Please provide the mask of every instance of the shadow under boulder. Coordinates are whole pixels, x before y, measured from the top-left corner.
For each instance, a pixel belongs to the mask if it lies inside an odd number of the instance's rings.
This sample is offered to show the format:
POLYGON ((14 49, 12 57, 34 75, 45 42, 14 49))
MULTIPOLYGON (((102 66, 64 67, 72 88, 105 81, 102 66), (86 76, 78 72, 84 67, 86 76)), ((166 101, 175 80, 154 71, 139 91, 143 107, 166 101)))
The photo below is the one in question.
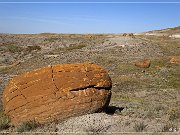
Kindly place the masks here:
POLYGON ((119 113, 125 108, 123 107, 119 107, 113 106, 109 106, 105 109, 105 113, 111 115, 113 115, 115 113, 119 113))

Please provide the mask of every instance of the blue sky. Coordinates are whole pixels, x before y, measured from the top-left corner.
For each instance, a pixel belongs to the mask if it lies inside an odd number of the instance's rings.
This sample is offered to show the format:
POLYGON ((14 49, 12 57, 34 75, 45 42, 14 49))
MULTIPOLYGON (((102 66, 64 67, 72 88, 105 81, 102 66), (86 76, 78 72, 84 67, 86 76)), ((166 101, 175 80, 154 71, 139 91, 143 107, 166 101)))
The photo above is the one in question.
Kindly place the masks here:
MULTIPOLYGON (((180 26, 180 5, 180 0, 172 0, 175 2, 179 2, 179 3, 147 3, 149 4, 139 3, 124 4, 122 3, 110 4, 100 3, 82 4, 76 3, 67 4, 53 3, 49 4, 45 3, 18 3, 0 3, 0 33, 41 33, 45 32, 58 33, 112 33, 135 32, 142 32, 151 30, 171 27, 180 26)), ((167 0, 149 0, 149 2, 171 2, 173 1, 167 0)), ((29 2, 48 2, 52 2, 49 0, 29 0, 29 2)), ((77 1, 82 2, 83 0, 64 0, 65 2, 73 2, 77 1)), ((0 0, 0 2, 15 2, 15 0, 0 0)), ((112 2, 109 0, 95 0, 101 2, 112 2)), ((28 2, 28 0, 16 0, 19 2, 28 2)), ((62 2, 63 0, 53 0, 55 2, 62 2)), ((135 0, 140 2, 146 2, 148 1, 142 0, 135 0)), ((117 1, 120 2, 124 0, 113 0, 115 2, 117 1)), ((94 0, 84 0, 86 2, 92 1, 94 0)), ((128 0, 131 1, 136 2, 133 0, 128 0)))

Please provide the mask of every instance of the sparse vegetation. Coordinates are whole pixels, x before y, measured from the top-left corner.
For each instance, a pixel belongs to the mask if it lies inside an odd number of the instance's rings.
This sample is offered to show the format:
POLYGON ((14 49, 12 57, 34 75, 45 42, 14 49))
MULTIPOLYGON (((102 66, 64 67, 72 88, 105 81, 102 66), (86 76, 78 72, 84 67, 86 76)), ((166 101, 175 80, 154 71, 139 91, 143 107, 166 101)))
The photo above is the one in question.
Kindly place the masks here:
POLYGON ((36 45, 32 46, 27 46, 26 51, 30 52, 34 50, 41 50, 41 47, 39 46, 36 45))
POLYGON ((168 115, 169 113, 169 120, 172 121, 178 121, 180 118, 180 113, 178 105, 177 106, 176 108, 172 108, 169 112, 168 115))
POLYGON ((1 116, 0 121, 0 130, 4 130, 9 128, 10 126, 10 119, 6 116, 1 116))
POLYGON ((170 35, 180 33, 180 26, 179 26, 172 28, 168 28, 160 30, 157 30, 151 31, 149 32, 159 33, 167 35, 170 35))
POLYGON ((10 121, 9 117, 5 115, 2 109, 2 107, 0 107, 0 130, 4 130, 9 128, 10 126, 10 121))
POLYGON ((180 88, 180 66, 176 67, 173 68, 175 69, 170 70, 170 73, 168 77, 169 81, 168 80, 168 85, 173 88, 177 88, 176 89, 180 88))
POLYGON ((134 63, 122 63, 124 64, 119 64, 118 68, 117 66, 117 71, 118 69, 121 74, 125 74, 129 73, 130 75, 130 73, 141 72, 142 70, 142 69, 135 66, 134 63))
POLYGON ((101 126, 95 127, 93 126, 89 126, 86 130, 85 128, 85 132, 89 134, 90 135, 97 135, 102 133, 103 132, 104 132, 110 128, 111 126, 110 125, 106 127, 101 126))
POLYGON ((23 51, 23 48, 19 46, 13 45, 8 45, 4 46, 0 46, 0 51, 3 52, 9 52, 14 53, 23 51))
POLYGON ((136 124, 135 122, 134 129, 136 132, 140 132, 144 131, 147 127, 149 125, 145 124, 143 123, 145 122, 137 122, 136 124))
MULTIPOLYGON (((139 132, 152 131, 156 130, 153 122, 156 121, 161 127, 156 126, 158 131, 168 132, 173 131, 180 125, 175 124, 180 121, 179 106, 180 70, 180 63, 172 64, 170 62, 170 56, 180 56, 180 39, 174 39, 167 36, 153 36, 141 35, 131 39, 119 35, 115 36, 110 34, 111 39, 105 37, 109 35, 95 35, 91 38, 84 37, 84 35, 68 34, 59 34, 45 33, 37 35, 27 35, 32 37, 26 41, 18 37, 17 39, 17 43, 13 42, 1 45, 0 48, 1 56, 8 54, 4 59, 11 58, 7 52, 15 53, 12 55, 16 61, 19 58, 26 61, 17 66, 9 67, 12 62, 6 62, 5 66, 2 64, 0 71, 1 72, 2 84, 0 82, 1 89, 5 89, 4 88, 11 76, 27 71, 52 64, 75 63, 87 61, 91 61, 104 67, 109 73, 113 83, 112 91, 111 104, 120 107, 126 107, 122 111, 118 111, 113 114, 117 117, 115 118, 121 125, 122 130, 139 132), (135 66, 134 62, 145 58, 150 59, 151 63, 150 68, 140 68, 135 66), (43 56, 48 55, 58 55, 58 57, 49 58, 48 60, 43 56), (24 51, 26 54, 18 55, 20 51, 24 51), (117 41, 112 40, 111 38, 119 38, 117 41), (134 122, 137 121, 141 121, 144 120, 144 122, 134 122), (47 47, 46 52, 43 49, 47 47), (121 118, 119 122, 117 118, 121 118), (127 129, 131 126, 131 130, 127 129), (169 121, 169 124, 164 122, 169 121), (42 53, 35 53, 39 51, 42 53), (125 45, 126 46, 120 46, 118 45, 125 45), (42 38, 38 38, 39 35, 42 38), (43 48, 40 48, 42 44, 43 48), (127 120, 127 123, 123 122, 127 120), (38 50, 36 51, 32 52, 34 50, 38 50), (42 42, 38 41, 42 40, 42 42)), ((22 132, 32 130, 39 125, 35 122, 25 122, 17 127, 17 132, 22 132)), ((97 134, 101 131, 106 131, 99 127, 95 128, 90 126, 86 131, 92 134, 97 134)), ((2 130, 8 128, 9 124, 7 117, 2 117, 2 121, 0 127, 2 130)), ((12 38, 8 37, 7 40, 12 38)), ((111 132, 111 129, 107 130, 111 132)))
POLYGON ((165 124, 162 129, 162 132, 177 132, 179 130, 176 124, 168 122, 168 123, 165 124))
POLYGON ((54 42, 60 39, 60 38, 55 37, 52 37, 45 39, 45 41, 52 42, 54 42))
POLYGON ((85 131, 88 135, 95 135, 99 134, 98 131, 99 133, 98 129, 95 128, 91 126, 91 128, 90 126, 87 130, 86 128, 85 131))
POLYGON ((87 46, 84 44, 78 44, 76 45, 70 45, 70 46, 66 48, 64 48, 68 51, 76 49, 81 49, 87 46))
POLYGON ((28 122, 24 122, 17 126, 16 131, 19 132, 23 132, 32 130, 38 127, 40 124, 35 121, 26 121, 28 122))
POLYGON ((61 52, 66 52, 78 49, 81 49, 87 46, 84 44, 76 44, 74 45, 70 45, 69 47, 65 47, 56 49, 56 52, 63 51, 61 52))
POLYGON ((163 51, 166 55, 180 55, 180 46, 179 42, 180 44, 180 39, 175 39, 165 36, 149 36, 141 35, 140 37, 144 38, 148 40, 154 44, 159 46, 163 51))

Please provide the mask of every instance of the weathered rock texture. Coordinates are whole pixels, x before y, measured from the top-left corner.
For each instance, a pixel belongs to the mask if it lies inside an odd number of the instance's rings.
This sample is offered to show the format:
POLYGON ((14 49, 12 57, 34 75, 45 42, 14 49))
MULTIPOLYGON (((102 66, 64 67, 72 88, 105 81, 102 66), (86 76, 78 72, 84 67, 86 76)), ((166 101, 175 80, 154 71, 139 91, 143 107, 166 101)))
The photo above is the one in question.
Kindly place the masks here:
POLYGON ((142 68, 149 68, 151 64, 151 61, 147 59, 143 60, 137 61, 135 63, 135 66, 142 68))
POLYGON ((71 64, 57 65, 46 67, 29 72, 18 76, 12 79, 7 86, 4 91, 3 96, 3 104, 5 113, 10 117, 13 124, 18 124, 25 121, 34 120, 40 123, 44 123, 49 122, 55 120, 61 120, 71 116, 76 116, 88 113, 92 113, 101 110, 106 107, 109 103, 111 94, 111 80, 107 72, 98 65, 85 63, 86 64, 71 64))

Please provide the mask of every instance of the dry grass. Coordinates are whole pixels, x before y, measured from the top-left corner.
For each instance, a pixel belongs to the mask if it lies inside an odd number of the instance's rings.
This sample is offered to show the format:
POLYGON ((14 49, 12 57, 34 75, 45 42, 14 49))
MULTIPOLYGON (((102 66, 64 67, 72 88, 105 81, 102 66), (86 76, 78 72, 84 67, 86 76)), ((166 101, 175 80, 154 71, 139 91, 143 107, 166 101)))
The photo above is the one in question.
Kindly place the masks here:
POLYGON ((135 66, 134 63, 121 63, 123 64, 119 64, 116 68, 117 68, 116 71, 117 69, 120 74, 127 74, 128 73, 129 74, 139 72, 143 71, 142 70, 142 69, 135 66))
POLYGON ((5 46, 0 46, 0 52, 9 52, 13 53, 20 52, 24 50, 24 48, 14 45, 7 45, 5 46))
POLYGON ((172 121, 179 121, 180 119, 179 117, 180 115, 178 111, 176 111, 180 109, 177 105, 176 97, 179 92, 180 84, 180 79, 179 72, 180 67, 177 63, 176 65, 170 64, 169 60, 167 57, 157 58, 151 59, 151 64, 150 68, 143 69, 136 67, 131 63, 121 64, 115 69, 117 73, 113 76, 112 80, 116 87, 113 90, 113 95, 111 100, 120 102, 125 104, 129 107, 121 114, 126 115, 146 119, 154 119, 158 118, 163 119, 166 115, 172 121), (118 70, 116 70, 119 69, 119 73, 118 70), (144 72, 141 71, 144 70, 144 72))
MULTIPOLYGON (((180 64, 170 64, 168 56, 175 55, 180 55, 180 45, 179 47, 180 39, 173 39, 166 37, 143 36, 143 38, 146 38, 150 44, 155 45, 159 47, 164 51, 164 57, 149 58, 151 61, 151 66, 145 69, 136 67, 129 59, 128 63, 122 61, 119 54, 117 58, 115 55, 114 50, 109 50, 100 54, 97 52, 98 55, 94 55, 90 60, 94 61, 98 64, 101 65, 109 70, 112 79, 113 85, 112 91, 113 93, 111 101, 116 103, 121 106, 126 108, 119 114, 123 117, 128 116, 130 120, 138 118, 142 120, 147 119, 152 121, 158 119, 161 124, 165 121, 169 121, 174 124, 165 124, 162 131, 169 131, 169 129, 173 127, 175 128, 177 127, 175 123, 180 121, 180 117, 179 111, 180 109, 178 105, 178 97, 180 85, 180 64)), ((70 55, 73 55, 73 52, 77 52, 81 49, 89 45, 95 44, 94 42, 98 43, 95 39, 92 43, 87 42, 80 44, 75 44, 68 47, 56 49, 53 53, 53 55, 55 51, 58 54, 63 52, 64 54, 70 52, 70 55)), ((147 125, 151 127, 150 123, 145 124, 142 122, 139 123, 132 123, 133 126, 135 124, 134 129, 136 132, 146 131, 147 125)), ((33 129, 33 125, 35 124, 27 122, 22 124, 18 129, 21 132, 33 129)), ((47 38, 53 38, 48 40, 50 42, 55 42, 60 38, 56 35, 51 35, 47 38)), ((78 40, 82 40, 77 35, 62 35, 62 37, 67 39, 71 36, 73 39, 78 37, 78 40)), ((96 132, 97 129, 91 129, 91 128, 87 130, 90 132, 96 132)), ((99 42, 103 40, 100 39, 99 42)), ((23 67, 28 67, 27 65, 23 67)))
POLYGON ((162 131, 163 132, 178 132, 179 130, 178 126, 177 128, 177 123, 168 122, 163 126, 162 131))
POLYGON ((45 41, 52 42, 54 42, 60 40, 60 38, 56 37, 53 37, 45 39, 45 41))
POLYGON ((16 131, 19 132, 23 132, 32 130, 38 127, 40 124, 35 121, 29 121, 21 123, 18 127, 17 125, 16 131))
POLYGON ((173 108, 170 109, 168 113, 169 117, 169 120, 172 121, 176 121, 180 120, 180 113, 178 105, 177 107, 173 108))
POLYGON ((145 124, 143 123, 145 122, 137 122, 139 123, 135 123, 134 128, 134 129, 136 132, 140 132, 144 131, 147 127, 149 125, 145 124))
POLYGON ((76 45, 71 45, 68 47, 59 48, 54 51, 55 52, 68 52, 74 50, 81 49, 87 46, 86 44, 74 44, 76 45))
POLYGON ((27 46, 26 51, 30 52, 34 50, 41 50, 41 47, 39 46, 36 45, 32 46, 27 46))
POLYGON ((166 55, 180 55, 180 39, 174 39, 169 37, 163 36, 148 36, 143 35, 139 36, 139 37, 147 40, 153 43, 154 44, 158 45, 164 52, 166 55))
POLYGON ((9 117, 7 117, 4 113, 2 109, 2 106, 0 109, 0 130, 4 130, 9 128, 10 126, 10 121, 9 117))

